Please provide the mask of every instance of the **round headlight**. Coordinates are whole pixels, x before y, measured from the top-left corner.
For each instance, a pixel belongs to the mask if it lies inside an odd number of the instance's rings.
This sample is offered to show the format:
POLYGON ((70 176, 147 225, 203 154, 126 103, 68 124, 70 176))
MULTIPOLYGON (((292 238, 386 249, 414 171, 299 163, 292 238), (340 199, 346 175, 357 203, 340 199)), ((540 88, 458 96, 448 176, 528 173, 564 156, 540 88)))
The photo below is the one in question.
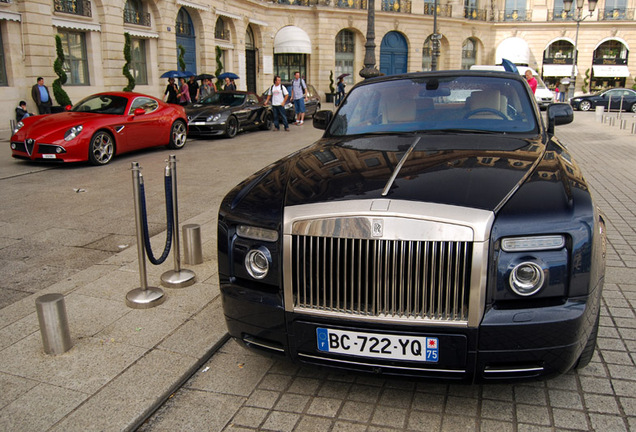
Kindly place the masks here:
POLYGON ((246 269, 251 276, 256 279, 262 279, 267 276, 271 261, 271 256, 268 250, 264 246, 259 248, 250 250, 245 257, 245 265, 246 269))
POLYGON ((511 288, 515 293, 521 296, 529 296, 538 292, 543 286, 545 276, 542 268, 537 264, 533 262, 524 262, 514 267, 510 274, 509 280, 511 288))

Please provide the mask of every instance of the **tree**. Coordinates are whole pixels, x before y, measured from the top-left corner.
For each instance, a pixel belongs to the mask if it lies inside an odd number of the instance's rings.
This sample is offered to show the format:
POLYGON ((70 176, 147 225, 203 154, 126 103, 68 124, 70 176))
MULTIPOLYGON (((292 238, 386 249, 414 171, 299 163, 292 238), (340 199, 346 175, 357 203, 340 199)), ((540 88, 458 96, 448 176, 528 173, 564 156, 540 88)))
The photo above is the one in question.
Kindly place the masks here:
POLYGON ((53 83, 52 85, 54 96, 58 104, 62 106, 73 105, 67 93, 63 90, 62 85, 66 83, 67 79, 67 76, 64 70, 63 66, 65 58, 64 55, 61 38, 58 34, 55 38, 57 57, 54 63, 54 70, 58 77, 53 83))
MULTIPOLYGON (((220 47, 217 44, 216 49, 216 63, 217 67, 215 71, 215 76, 218 76, 217 77, 222 73, 223 69, 223 64, 221 60, 223 56, 223 53, 220 47)), ((221 80, 217 80, 217 81, 216 85, 218 90, 221 90, 223 83, 221 80)))
POLYGON ((185 72, 186 64, 184 59, 185 51, 186 51, 184 47, 180 44, 178 44, 178 61, 179 69, 183 72, 185 72))
POLYGON ((131 57, 131 38, 129 33, 125 32, 124 34, 125 40, 123 51, 125 62, 122 70, 123 74, 128 80, 128 85, 122 91, 128 92, 132 92, 135 86, 135 80, 133 76, 130 71, 131 57))
POLYGON ((588 91, 589 82, 590 74, 590 69, 588 68, 585 72, 585 76, 583 80, 582 89, 583 93, 587 93, 588 91))

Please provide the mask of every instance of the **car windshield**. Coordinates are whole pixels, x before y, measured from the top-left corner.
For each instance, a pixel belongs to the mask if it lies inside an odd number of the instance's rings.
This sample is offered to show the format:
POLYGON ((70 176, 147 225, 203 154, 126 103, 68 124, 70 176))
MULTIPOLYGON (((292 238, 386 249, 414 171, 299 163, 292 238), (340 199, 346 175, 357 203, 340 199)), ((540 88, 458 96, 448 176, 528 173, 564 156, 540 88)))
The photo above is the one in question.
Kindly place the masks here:
POLYGON ((225 93, 219 92, 212 95, 203 100, 202 103, 206 105, 225 106, 242 106, 245 100, 246 95, 241 93, 225 93))
POLYGON ((71 111, 76 112, 81 112, 116 115, 123 115, 129 100, 125 97, 112 95, 103 95, 93 95, 81 101, 72 108, 71 111))
POLYGON ((533 104, 527 91, 519 80, 494 77, 472 76, 411 77, 371 83, 353 88, 335 115, 327 134, 334 136, 342 136, 375 133, 442 131, 446 130, 459 131, 478 131, 498 133, 528 133, 537 131, 538 127, 533 104))

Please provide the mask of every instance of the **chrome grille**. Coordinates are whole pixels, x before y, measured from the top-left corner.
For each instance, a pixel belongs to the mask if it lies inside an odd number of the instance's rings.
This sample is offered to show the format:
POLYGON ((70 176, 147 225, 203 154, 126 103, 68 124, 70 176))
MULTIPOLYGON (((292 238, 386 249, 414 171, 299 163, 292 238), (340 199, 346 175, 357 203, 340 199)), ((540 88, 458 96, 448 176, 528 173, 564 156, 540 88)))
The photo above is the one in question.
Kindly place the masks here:
POLYGON ((291 240, 292 290, 295 309, 326 312, 355 317, 384 318, 421 321, 426 320, 468 322, 472 257, 472 243, 464 241, 422 241, 343 238, 303 235, 293 235, 291 240))

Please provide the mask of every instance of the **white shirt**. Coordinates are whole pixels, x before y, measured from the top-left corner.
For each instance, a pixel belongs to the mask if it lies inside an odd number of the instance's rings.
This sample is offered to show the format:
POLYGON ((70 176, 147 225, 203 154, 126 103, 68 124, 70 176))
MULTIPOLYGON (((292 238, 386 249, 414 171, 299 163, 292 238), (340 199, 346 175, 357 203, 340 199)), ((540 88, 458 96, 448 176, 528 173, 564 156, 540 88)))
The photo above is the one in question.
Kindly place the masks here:
POLYGON ((282 85, 275 85, 271 86, 268 92, 268 95, 271 95, 272 106, 279 106, 283 105, 284 99, 289 94, 285 86, 281 84, 282 85))

